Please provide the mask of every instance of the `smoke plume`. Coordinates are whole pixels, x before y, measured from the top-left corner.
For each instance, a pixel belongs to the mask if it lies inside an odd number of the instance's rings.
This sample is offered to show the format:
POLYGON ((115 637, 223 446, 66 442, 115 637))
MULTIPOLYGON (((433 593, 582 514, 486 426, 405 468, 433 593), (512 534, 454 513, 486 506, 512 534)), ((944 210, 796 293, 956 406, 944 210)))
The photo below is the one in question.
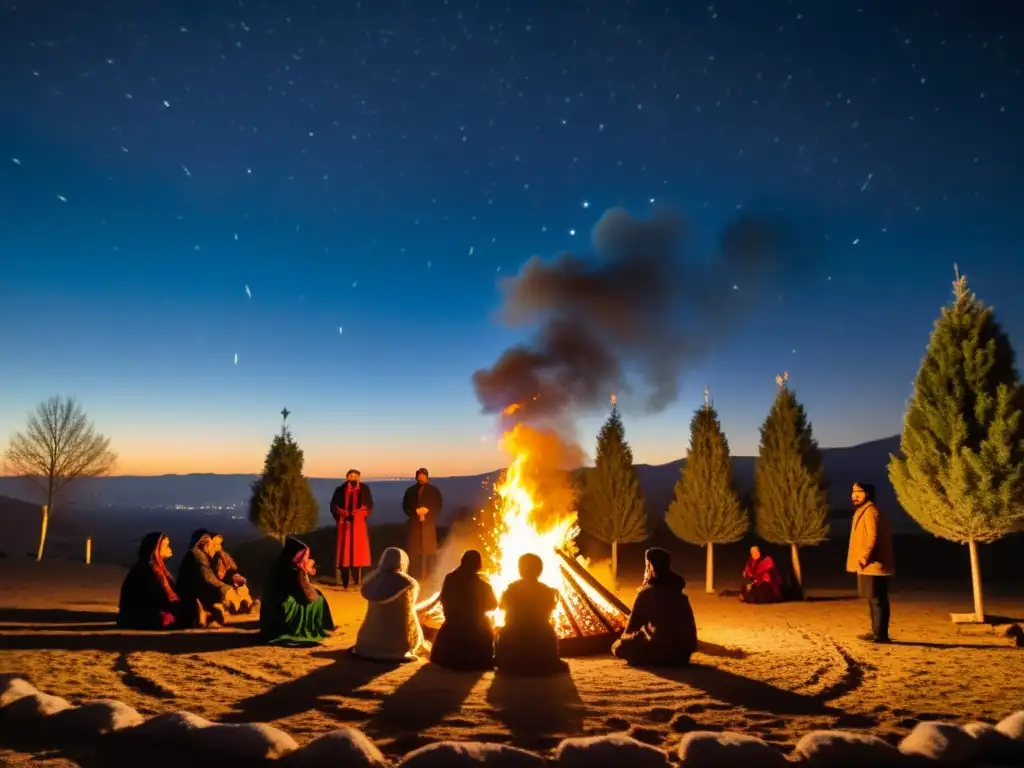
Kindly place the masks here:
POLYGON ((628 393, 649 412, 661 411, 678 399, 680 375, 756 309, 758 302, 778 279, 802 274, 813 260, 805 242, 798 242, 794 228, 773 214, 742 214, 725 225, 711 254, 695 254, 690 231, 684 219, 665 210, 643 221, 618 208, 607 211, 592 229, 592 252, 585 257, 567 252, 548 263, 534 256, 516 277, 502 280, 502 320, 511 326, 537 326, 532 341, 508 348, 491 367, 473 373, 475 392, 485 412, 500 413, 513 404, 520 404, 514 420, 537 424, 557 424, 587 411, 606 408, 611 393, 628 393), (642 393, 632 385, 642 383, 642 393))

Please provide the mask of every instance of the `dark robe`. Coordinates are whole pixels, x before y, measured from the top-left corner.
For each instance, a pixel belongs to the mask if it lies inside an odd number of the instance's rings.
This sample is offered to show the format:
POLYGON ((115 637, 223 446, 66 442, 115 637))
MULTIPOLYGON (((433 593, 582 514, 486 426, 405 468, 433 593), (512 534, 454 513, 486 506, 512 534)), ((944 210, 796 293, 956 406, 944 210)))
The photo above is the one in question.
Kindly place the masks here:
POLYGON ((688 664, 691 654, 697 649, 697 633, 694 615, 687 596, 683 592, 685 581, 682 576, 670 571, 651 577, 637 593, 626 628, 612 650, 614 655, 636 666, 679 665, 688 664))
POLYGON ((416 483, 407 489, 403 498, 403 511, 409 519, 409 524, 406 550, 412 560, 421 555, 433 555, 437 553, 437 520, 443 509, 443 498, 439 488, 429 483, 422 484, 416 483), (422 523, 415 510, 420 507, 425 507, 429 510, 422 523))
POLYGON ((178 592, 183 600, 197 600, 207 611, 214 605, 223 604, 233 586, 216 577, 209 557, 197 544, 185 555, 179 568, 177 583, 178 592))
POLYGON ((313 587, 306 572, 300 569, 295 562, 295 557, 308 548, 299 540, 289 537, 271 570, 264 585, 260 615, 260 635, 264 642, 281 645, 295 646, 320 644, 335 627, 329 605, 324 595, 313 587))
POLYGON ((473 671, 491 669, 494 665, 494 631, 492 621, 487 614, 498 607, 493 589, 483 576, 468 568, 460 567, 445 576, 440 594, 440 599, 445 617, 434 641, 430 658, 433 663, 457 671, 473 671))
POLYGON ((176 590, 174 581, 164 562, 159 555, 159 548, 166 535, 160 532, 154 532, 143 537, 138 552, 138 560, 129 571, 121 587, 117 625, 125 629, 164 630, 187 628, 194 619, 194 610, 190 610, 191 604, 181 599, 176 590))
POLYGON ((336 488, 331 500, 330 509, 336 523, 336 549, 335 568, 357 568, 368 567, 372 564, 367 519, 372 514, 374 503, 370 486, 360 483, 351 492, 347 492, 350 483, 346 482, 336 488))
POLYGON ((511 583, 501 598, 499 606, 505 613, 504 626, 498 629, 495 647, 495 664, 499 671, 521 676, 543 676, 561 673, 567 669, 567 664, 559 658, 558 641, 552 621, 552 615, 557 605, 557 591, 539 581, 521 579, 511 583))
POLYGON ((772 558, 766 554, 757 559, 749 558, 744 570, 744 577, 747 581, 740 596, 741 600, 748 603, 767 603, 780 602, 782 598, 782 577, 772 558))

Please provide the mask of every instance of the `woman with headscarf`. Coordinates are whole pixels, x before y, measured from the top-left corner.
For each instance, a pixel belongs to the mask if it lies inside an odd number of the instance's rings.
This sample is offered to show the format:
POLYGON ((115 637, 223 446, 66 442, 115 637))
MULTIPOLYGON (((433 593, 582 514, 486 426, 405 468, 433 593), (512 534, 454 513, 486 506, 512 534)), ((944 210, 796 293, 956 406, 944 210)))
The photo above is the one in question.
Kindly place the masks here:
POLYGON ((644 581, 636 596, 626 628, 612 647, 612 654, 634 666, 687 665, 697 646, 697 633, 694 615, 687 596, 683 592, 685 579, 671 570, 671 554, 662 548, 649 548, 645 554, 646 565, 644 581))
POLYGON ((288 537, 280 554, 265 582, 260 613, 260 635, 264 642, 274 645, 295 646, 319 645, 335 628, 329 605, 324 595, 312 586, 309 578, 316 573, 315 563, 307 546, 296 538, 288 537))
POLYGON ((356 643, 352 650, 356 656, 376 661, 401 662, 415 660, 417 650, 423 645, 423 634, 415 610, 419 589, 418 581, 408 575, 409 555, 398 547, 388 547, 381 555, 377 570, 371 574, 361 588, 361 594, 368 602, 367 613, 358 632, 356 643))
POLYGON ((557 590, 539 581, 543 571, 543 561, 538 555, 528 553, 520 557, 518 564, 520 579, 511 583, 500 599, 499 608, 504 611, 504 625, 498 630, 495 646, 495 664, 499 672, 522 676, 548 676, 567 671, 568 665, 559 657, 558 640, 553 624, 553 614, 557 606, 557 590))
POLYGON ((779 570, 771 556, 762 554, 759 547, 755 545, 750 548, 750 556, 745 567, 743 574, 745 582, 739 598, 744 602, 754 604, 779 602, 783 599, 782 592, 782 580, 779 570))
POLYGON ((433 643, 430 660, 438 665, 457 671, 479 671, 493 668, 494 646, 494 629, 489 613, 497 608, 498 604, 492 587, 480 573, 482 566, 482 556, 478 550, 468 550, 463 554, 460 565, 444 577, 440 598, 445 619, 433 643))
POLYGON ((226 616, 228 612, 237 612, 242 605, 242 597, 234 585, 217 578, 211 561, 215 554, 212 536, 206 530, 198 530, 193 534, 191 547, 183 559, 178 572, 177 589, 183 599, 198 602, 200 624, 207 624, 207 612, 209 622, 224 625, 227 620, 226 616))
POLYGON ((117 625, 125 629, 164 630, 188 628, 195 620, 195 605, 182 600, 176 591, 174 581, 166 565, 166 560, 173 555, 168 536, 161 532, 152 532, 142 538, 138 552, 138 560, 129 571, 121 587, 117 625))
POLYGON ((211 566, 217 579, 234 587, 238 593, 239 601, 236 612, 240 614, 248 614, 252 612, 255 602, 251 596, 247 583, 247 579, 240 573, 237 564, 229 553, 225 550, 223 545, 224 537, 221 533, 205 531, 210 536, 211 566))

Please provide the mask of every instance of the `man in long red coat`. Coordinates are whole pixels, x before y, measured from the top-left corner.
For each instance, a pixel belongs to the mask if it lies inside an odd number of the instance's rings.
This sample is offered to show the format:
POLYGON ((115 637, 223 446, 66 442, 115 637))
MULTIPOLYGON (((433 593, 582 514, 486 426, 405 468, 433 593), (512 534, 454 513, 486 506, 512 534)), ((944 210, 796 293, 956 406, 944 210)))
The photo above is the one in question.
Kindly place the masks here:
POLYGON ((336 488, 331 501, 331 512, 336 522, 335 581, 347 589, 351 581, 356 586, 360 584, 361 569, 371 565, 371 558, 367 519, 373 511, 373 500, 370 486, 361 483, 361 475, 358 470, 350 469, 346 476, 347 482, 336 488))

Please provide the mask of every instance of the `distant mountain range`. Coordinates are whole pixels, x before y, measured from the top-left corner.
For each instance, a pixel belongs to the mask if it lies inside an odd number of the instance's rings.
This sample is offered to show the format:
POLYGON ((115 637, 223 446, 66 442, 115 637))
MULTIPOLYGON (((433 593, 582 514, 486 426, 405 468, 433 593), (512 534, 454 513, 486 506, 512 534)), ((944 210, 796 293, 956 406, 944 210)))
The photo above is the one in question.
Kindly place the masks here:
MULTIPOLYGON (((251 484, 257 475, 190 474, 154 476, 117 476, 87 480, 73 487, 72 506, 95 510, 106 508, 169 509, 174 507, 220 509, 235 516, 246 516, 251 484)), ((822 449, 824 468, 830 485, 829 498, 834 517, 847 517, 850 513, 849 493, 851 484, 857 480, 873 483, 877 487, 879 504, 891 513, 896 530, 907 532, 918 530, 916 524, 899 509, 888 478, 887 467, 890 453, 898 453, 899 437, 895 436, 850 447, 822 449)), ((485 504, 499 471, 485 474, 432 479, 445 496, 446 517, 478 509, 485 504)), ((684 459, 660 465, 639 464, 637 470, 651 516, 660 519, 667 509, 684 459)), ((403 491, 413 481, 388 479, 370 482, 375 498, 375 523, 395 522, 404 519, 400 508, 403 491)), ((328 506, 333 490, 344 481, 339 478, 311 478, 310 483, 320 506, 320 524, 331 523, 328 506)), ((41 500, 21 478, 0 477, 0 495, 37 503, 41 500)), ((743 456, 733 458, 736 485, 742 493, 750 493, 753 487, 755 457, 743 456)))

